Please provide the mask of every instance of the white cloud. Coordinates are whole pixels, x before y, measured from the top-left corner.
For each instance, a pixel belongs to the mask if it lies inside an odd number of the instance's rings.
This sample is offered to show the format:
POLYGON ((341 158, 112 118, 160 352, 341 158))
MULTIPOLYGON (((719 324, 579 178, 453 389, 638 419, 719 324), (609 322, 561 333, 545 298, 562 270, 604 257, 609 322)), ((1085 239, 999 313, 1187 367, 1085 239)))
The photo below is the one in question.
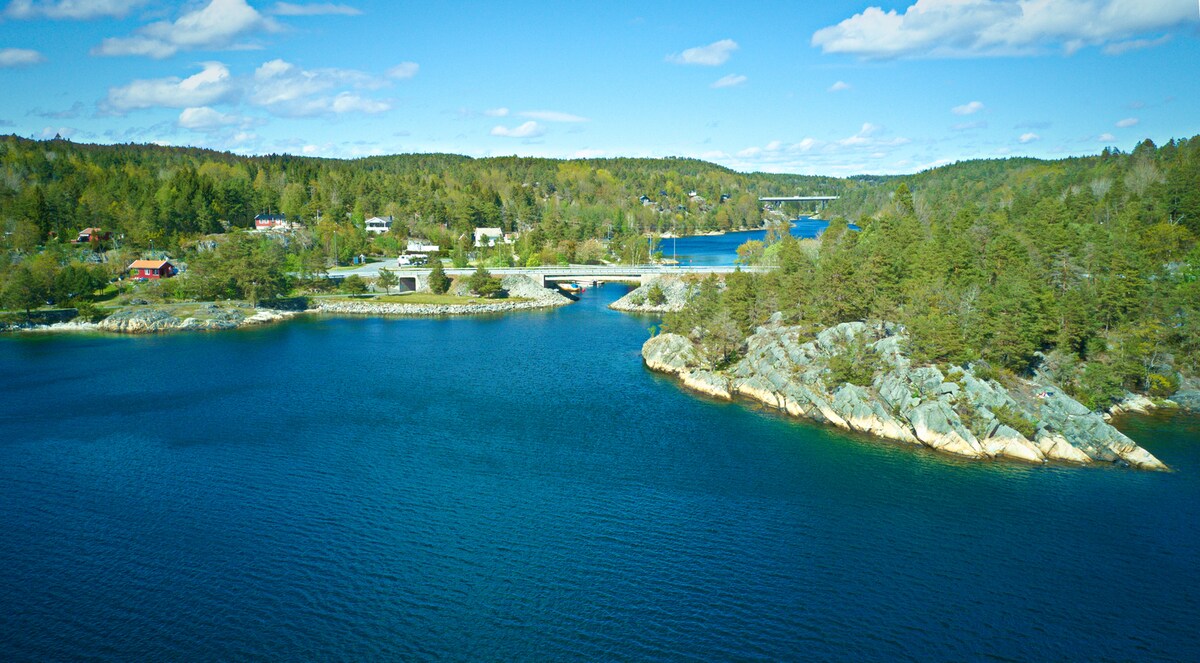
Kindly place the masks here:
POLYGON ((775 139, 762 146, 751 146, 736 152, 731 158, 727 155, 711 157, 728 166, 742 171, 830 173, 853 174, 879 169, 878 161, 894 156, 896 147, 910 143, 909 139, 900 137, 888 137, 884 127, 870 123, 864 123, 858 132, 840 140, 826 141, 807 137, 790 144, 775 139))
POLYGON ((742 84, 747 81, 747 76, 743 75, 739 75, 729 74, 712 83, 710 87, 717 89, 737 86, 742 84))
POLYGON ((12 0, 4 12, 7 17, 15 19, 29 19, 40 18, 86 20, 103 17, 124 17, 134 8, 146 4, 148 0, 62 0, 56 1, 12 0))
POLYGON ((540 110, 542 111, 525 111, 518 113, 522 117, 549 122, 570 123, 574 123, 589 122, 588 118, 572 114, 561 112, 540 110))
POLYGON ((971 102, 952 108, 951 112, 956 115, 970 115, 976 113, 984 108, 984 104, 978 101, 971 101, 971 102))
POLYGON ((863 124, 859 132, 851 136, 838 141, 839 145, 848 146, 865 145, 871 143, 871 136, 879 132, 880 127, 869 122, 863 124))
POLYGON ((328 3, 297 4, 286 2, 277 2, 270 11, 272 14, 284 16, 302 16, 335 15, 354 16, 361 15, 362 11, 356 8, 345 5, 328 3))
POLYGON ((1110 44, 1104 47, 1103 52, 1109 55, 1120 55, 1127 52, 1160 46, 1171 40, 1173 35, 1166 34, 1154 39, 1136 39, 1120 42, 1110 44))
POLYGON ((277 115, 299 117, 358 112, 372 114, 386 111, 392 107, 389 103, 360 96, 344 90, 332 97, 327 94, 334 90, 345 87, 375 89, 384 84, 371 75, 355 70, 331 68, 306 70, 279 58, 260 65, 249 82, 246 95, 250 103, 263 107, 277 115))
POLYGON ((57 136, 63 138, 69 138, 77 132, 77 129, 70 127, 53 127, 47 126, 42 129, 39 134, 39 138, 46 140, 55 138, 57 136))
POLYGON ((45 57, 39 52, 35 50, 16 48, 2 48, 0 51, 0 68, 28 66, 40 63, 45 61, 45 57))
POLYGON ((1032 132, 1028 132, 1023 134, 1019 137, 1019 143, 1025 144, 1039 140, 1040 136, 1037 134, 1032 132))
POLYGON ((498 108, 490 109, 484 111, 484 115, 492 117, 505 117, 509 115, 510 111, 507 107, 500 107, 498 108))
POLYGON ((1134 126, 1138 124, 1140 120, 1138 118, 1130 117, 1131 118, 1126 118, 1116 122, 1115 126, 1119 128, 1128 128, 1134 126))
POLYGON ((574 158, 588 159, 602 157, 607 153, 603 150, 599 149, 582 149, 577 151, 573 155, 574 158))
POLYGON ((851 89, 851 85, 843 81, 839 80, 829 87, 828 90, 830 92, 836 92, 843 91, 851 89))
POLYGON ((811 43, 826 53, 846 53, 869 59, 887 59, 901 57, 964 57, 1025 54, 1056 46, 1068 54, 1088 45, 1108 45, 1111 53, 1155 45, 1154 40, 1129 40, 1133 38, 1176 28, 1195 21, 1197 13, 1195 4, 1178 0, 1155 2, 1132 0, 918 0, 901 13, 872 6, 837 24, 815 31, 811 43))
POLYGON ((1097 141, 1102 142, 1112 142, 1116 141, 1116 137, 1112 134, 1106 132, 1097 137, 1097 141))
POLYGON ((108 38, 92 51, 96 55, 118 56, 125 55, 142 55, 160 59, 168 57, 182 50, 216 50, 247 47, 238 40, 255 32, 279 30, 278 26, 242 0, 211 0, 205 7, 185 13, 173 22, 161 21, 140 28, 132 36, 108 38))
POLYGON ((519 138, 530 138, 540 136, 544 134, 544 128, 536 122, 531 120, 524 123, 516 127, 511 128, 500 125, 494 127, 491 131, 491 135, 496 136, 519 138))
POLYGON ((200 132, 207 133, 221 130, 244 123, 244 119, 236 115, 222 113, 206 106, 201 107, 188 107, 182 111, 177 121, 177 125, 182 128, 200 132))
POLYGON ((386 102, 363 97, 349 92, 341 92, 333 99, 328 108, 334 113, 341 114, 355 112, 367 114, 376 114, 390 110, 391 105, 386 102))
POLYGON ((108 110, 120 113, 129 110, 156 107, 181 108, 206 106, 223 101, 228 101, 237 96, 238 90, 226 66, 218 62, 202 63, 202 71, 184 79, 175 77, 135 80, 126 86, 110 88, 104 107, 108 110))
POLYGON ((731 56, 733 52, 739 48, 738 44, 732 39, 724 39, 708 45, 686 49, 681 53, 667 56, 667 61, 679 64, 711 66, 718 66, 725 63, 731 56))
POLYGON ((414 62, 403 62, 392 67, 388 70, 386 75, 390 78, 400 80, 413 78, 419 72, 419 64, 414 62))

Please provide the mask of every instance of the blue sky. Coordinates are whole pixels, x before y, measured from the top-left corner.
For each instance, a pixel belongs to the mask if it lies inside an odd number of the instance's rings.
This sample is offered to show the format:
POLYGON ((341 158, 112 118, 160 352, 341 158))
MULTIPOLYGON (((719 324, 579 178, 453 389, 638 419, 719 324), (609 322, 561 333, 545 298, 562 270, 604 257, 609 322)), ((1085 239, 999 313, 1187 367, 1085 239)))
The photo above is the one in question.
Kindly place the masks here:
POLYGON ((964 158, 1024 155, 1049 158, 1096 153, 1108 145, 1130 150, 1139 140, 1200 135, 1200 0, 906 0, 898 2, 507 2, 258 2, 247 0, 2 0, 0 15, 0 132, 40 138, 60 134, 80 142, 152 142, 210 147, 244 154, 285 153, 343 157, 410 152, 447 152, 473 155, 698 157, 740 170, 814 174, 905 173, 964 158))

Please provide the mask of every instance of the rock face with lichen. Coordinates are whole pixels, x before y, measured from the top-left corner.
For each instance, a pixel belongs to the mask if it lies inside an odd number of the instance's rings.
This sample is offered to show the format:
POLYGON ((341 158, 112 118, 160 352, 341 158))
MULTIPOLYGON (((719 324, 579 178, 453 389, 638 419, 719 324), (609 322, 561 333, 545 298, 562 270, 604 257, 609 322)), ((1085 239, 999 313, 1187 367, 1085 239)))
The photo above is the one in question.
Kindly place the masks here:
POLYGON ((703 352, 687 337, 666 333, 647 340, 641 352, 648 368, 678 376, 685 386, 719 398, 747 397, 799 416, 893 440, 925 446, 946 453, 973 459, 1005 458, 1035 463, 1062 461, 1081 464, 1115 463, 1143 469, 1166 470, 1164 463, 1052 384, 1016 379, 1007 386, 979 376, 971 367, 951 367, 944 373, 935 366, 914 366, 905 352, 904 329, 892 324, 843 323, 806 339, 797 327, 784 326, 777 316, 747 339, 745 356, 719 372, 706 364, 703 352), (836 380, 833 365, 844 365, 847 356, 867 357, 876 369, 857 372, 856 383, 836 380))

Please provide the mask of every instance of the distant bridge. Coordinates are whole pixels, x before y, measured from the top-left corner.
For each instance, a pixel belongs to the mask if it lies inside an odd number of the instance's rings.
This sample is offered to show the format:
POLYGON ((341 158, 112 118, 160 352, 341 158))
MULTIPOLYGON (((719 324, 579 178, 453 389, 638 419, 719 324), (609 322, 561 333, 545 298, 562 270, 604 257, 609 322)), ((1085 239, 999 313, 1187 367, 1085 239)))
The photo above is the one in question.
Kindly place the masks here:
POLYGON ((786 203, 814 203, 814 209, 823 209, 828 202, 839 199, 839 196, 766 196, 758 198, 761 203, 775 203, 779 204, 786 203))

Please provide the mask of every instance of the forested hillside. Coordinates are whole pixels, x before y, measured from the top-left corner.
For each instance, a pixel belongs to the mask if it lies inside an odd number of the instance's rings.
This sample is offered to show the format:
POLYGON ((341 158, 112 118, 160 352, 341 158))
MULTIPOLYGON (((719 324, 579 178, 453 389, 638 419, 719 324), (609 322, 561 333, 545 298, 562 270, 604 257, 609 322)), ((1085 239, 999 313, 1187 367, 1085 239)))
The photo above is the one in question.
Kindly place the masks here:
POLYGON ((288 156, 244 157, 204 150, 143 145, 85 145, 62 140, 32 141, 10 136, 0 140, 0 221, 7 247, 32 253, 51 236, 70 239, 83 227, 101 227, 124 236, 126 244, 136 247, 177 248, 191 238, 238 227, 249 228, 256 213, 279 212, 310 227, 325 247, 339 234, 339 251, 348 254, 363 249, 362 221, 368 216, 395 216, 397 236, 421 236, 447 247, 480 226, 533 233, 533 250, 561 242, 671 231, 686 233, 758 226, 761 220, 758 195, 793 195, 810 192, 841 193, 848 183, 839 179, 788 175, 741 174, 709 163, 688 159, 596 159, 565 161, 516 157, 476 159, 444 154, 399 155, 346 161, 288 156))
POLYGON ((785 237, 765 253, 780 266, 772 274, 736 274, 722 291, 710 283, 684 312, 666 317, 666 327, 718 349, 714 356, 729 358, 738 351, 737 341, 776 311, 815 330, 844 321, 871 319, 893 320, 908 326, 916 359, 932 363, 962 363, 984 358, 994 367, 1020 373, 1038 366, 1050 370, 1088 406, 1103 407, 1127 389, 1162 396, 1172 393, 1183 374, 1196 375, 1200 363, 1200 137, 1157 146, 1146 140, 1130 154, 1107 150, 1100 156, 1047 162, 1025 159, 965 162, 853 190, 839 203, 838 211, 862 227, 862 232, 848 231, 845 218, 838 218, 818 241, 810 245, 785 237))

